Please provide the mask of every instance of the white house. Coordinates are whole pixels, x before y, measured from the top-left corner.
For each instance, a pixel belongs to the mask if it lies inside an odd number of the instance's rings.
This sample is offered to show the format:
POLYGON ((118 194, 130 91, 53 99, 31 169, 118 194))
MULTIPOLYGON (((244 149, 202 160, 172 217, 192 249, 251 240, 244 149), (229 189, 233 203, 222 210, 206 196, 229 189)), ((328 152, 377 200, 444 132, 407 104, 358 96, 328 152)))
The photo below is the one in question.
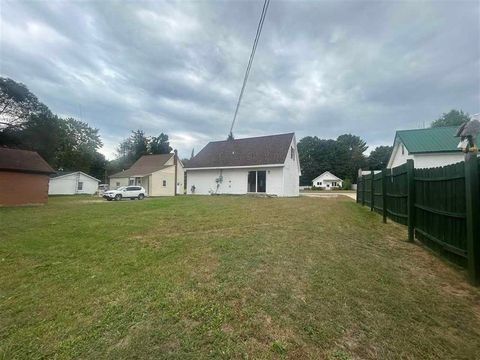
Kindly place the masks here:
POLYGON ((100 180, 80 171, 74 172, 58 172, 50 176, 48 194, 51 195, 63 195, 86 194, 93 194, 97 192, 100 180))
POLYGON ((112 175, 109 177, 110 181, 109 185, 111 189, 115 189, 121 186, 136 185, 143 186, 149 196, 172 196, 183 193, 184 189, 184 167, 182 163, 176 153, 149 155, 144 155, 138 160, 128 169, 112 175))
POLYGON ((424 168, 439 167, 463 161, 464 159, 464 154, 457 146, 460 140, 455 137, 458 127, 454 126, 444 127, 421 129, 405 130, 397 131, 394 142, 393 150, 386 168, 393 168, 403 164, 409 159, 413 159, 415 168, 424 168))
POLYGON ((327 190, 331 190, 337 188, 341 188, 343 185, 343 180, 339 178, 330 172, 326 171, 314 179, 312 181, 312 186, 314 187, 321 188, 327 190))
POLYGON ((299 196, 299 186, 300 166, 294 133, 220 141, 210 142, 192 159, 188 163, 186 167, 187 179, 187 194, 266 194, 280 196, 299 196))

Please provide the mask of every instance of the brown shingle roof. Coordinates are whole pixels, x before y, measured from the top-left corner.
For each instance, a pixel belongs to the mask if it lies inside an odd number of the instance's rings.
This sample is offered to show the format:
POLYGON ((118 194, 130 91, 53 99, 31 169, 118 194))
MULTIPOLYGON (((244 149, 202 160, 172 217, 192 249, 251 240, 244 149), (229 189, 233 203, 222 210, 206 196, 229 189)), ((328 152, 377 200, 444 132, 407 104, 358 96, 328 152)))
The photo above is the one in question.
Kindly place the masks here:
POLYGON ((110 176, 112 178, 119 178, 135 176, 147 175, 162 169, 166 167, 165 164, 174 154, 170 153, 168 154, 144 155, 138 160, 128 169, 124 171, 119 172, 110 176))
POLYGON ((210 142, 192 159, 188 163, 187 168, 220 167, 253 166, 256 165, 262 165, 283 164, 289 151, 290 145, 294 136, 294 132, 285 134, 256 137, 240 139, 210 142))
POLYGON ((20 172, 41 173, 50 174, 55 172, 50 166, 37 152, 24 150, 4 148, 0 148, 0 170, 15 171, 20 172))

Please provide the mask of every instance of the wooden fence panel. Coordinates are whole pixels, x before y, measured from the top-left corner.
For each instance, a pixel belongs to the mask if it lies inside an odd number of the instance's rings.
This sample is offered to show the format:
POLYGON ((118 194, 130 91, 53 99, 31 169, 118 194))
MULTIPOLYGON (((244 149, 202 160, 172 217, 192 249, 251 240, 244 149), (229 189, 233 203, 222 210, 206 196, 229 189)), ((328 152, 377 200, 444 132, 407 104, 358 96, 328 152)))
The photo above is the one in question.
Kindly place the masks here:
POLYGON ((409 240, 413 241, 414 237, 426 245, 441 253, 445 257, 467 268, 470 280, 472 284, 480 285, 480 163, 476 154, 466 154, 466 161, 438 168, 415 169, 412 160, 396 168, 383 170, 381 173, 362 176, 358 179, 357 202, 368 206, 373 210, 382 214, 384 223, 387 217, 396 222, 409 226, 409 240))
POLYGON ((414 169, 415 205, 414 225, 416 238, 431 247, 442 252, 448 258, 465 266, 467 254, 466 231, 466 205, 465 182, 465 162, 438 168, 414 169))
POLYGON ((371 173, 367 175, 363 176, 363 191, 364 205, 371 207, 372 193, 371 189, 372 187, 372 178, 371 173))
POLYGON ((383 214, 383 179, 381 171, 380 173, 375 174, 373 177, 373 185, 374 211, 379 212, 377 213, 383 214))
POLYGON ((406 164, 389 170, 387 175, 386 184, 386 191, 387 217, 396 222, 407 225, 408 217, 408 189, 407 168, 406 164))

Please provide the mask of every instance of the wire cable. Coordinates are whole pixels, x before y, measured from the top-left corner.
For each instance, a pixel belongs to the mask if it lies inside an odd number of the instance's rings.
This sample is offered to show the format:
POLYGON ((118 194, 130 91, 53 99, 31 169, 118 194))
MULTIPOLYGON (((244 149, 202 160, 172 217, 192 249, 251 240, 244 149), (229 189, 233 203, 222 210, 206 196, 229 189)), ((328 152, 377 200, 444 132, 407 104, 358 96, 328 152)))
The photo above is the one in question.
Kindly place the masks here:
POLYGON ((262 11, 256 33, 250 56, 247 67, 245 73, 243 82, 239 97, 237 102, 229 134, 229 138, 233 138, 233 128, 235 124, 240 104, 243 97, 247 82, 253 62, 261 32, 263 27, 270 0, 264 0, 262 11))

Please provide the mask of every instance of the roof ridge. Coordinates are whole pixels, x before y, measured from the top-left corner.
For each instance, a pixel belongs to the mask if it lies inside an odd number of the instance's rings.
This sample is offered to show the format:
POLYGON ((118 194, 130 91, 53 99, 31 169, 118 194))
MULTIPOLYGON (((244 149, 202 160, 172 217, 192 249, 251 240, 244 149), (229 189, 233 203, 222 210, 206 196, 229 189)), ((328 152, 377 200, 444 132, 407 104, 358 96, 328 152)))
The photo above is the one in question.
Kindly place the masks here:
MULTIPOLYGON (((235 141, 246 140, 250 139, 254 139, 270 137, 286 135, 293 135, 296 133, 294 132, 289 132, 287 133, 283 133, 267 135, 256 136, 241 138, 237 139, 233 139, 234 142, 235 141)), ((220 140, 211 141, 208 143, 216 143, 221 142, 232 141, 233 140, 220 140)))

